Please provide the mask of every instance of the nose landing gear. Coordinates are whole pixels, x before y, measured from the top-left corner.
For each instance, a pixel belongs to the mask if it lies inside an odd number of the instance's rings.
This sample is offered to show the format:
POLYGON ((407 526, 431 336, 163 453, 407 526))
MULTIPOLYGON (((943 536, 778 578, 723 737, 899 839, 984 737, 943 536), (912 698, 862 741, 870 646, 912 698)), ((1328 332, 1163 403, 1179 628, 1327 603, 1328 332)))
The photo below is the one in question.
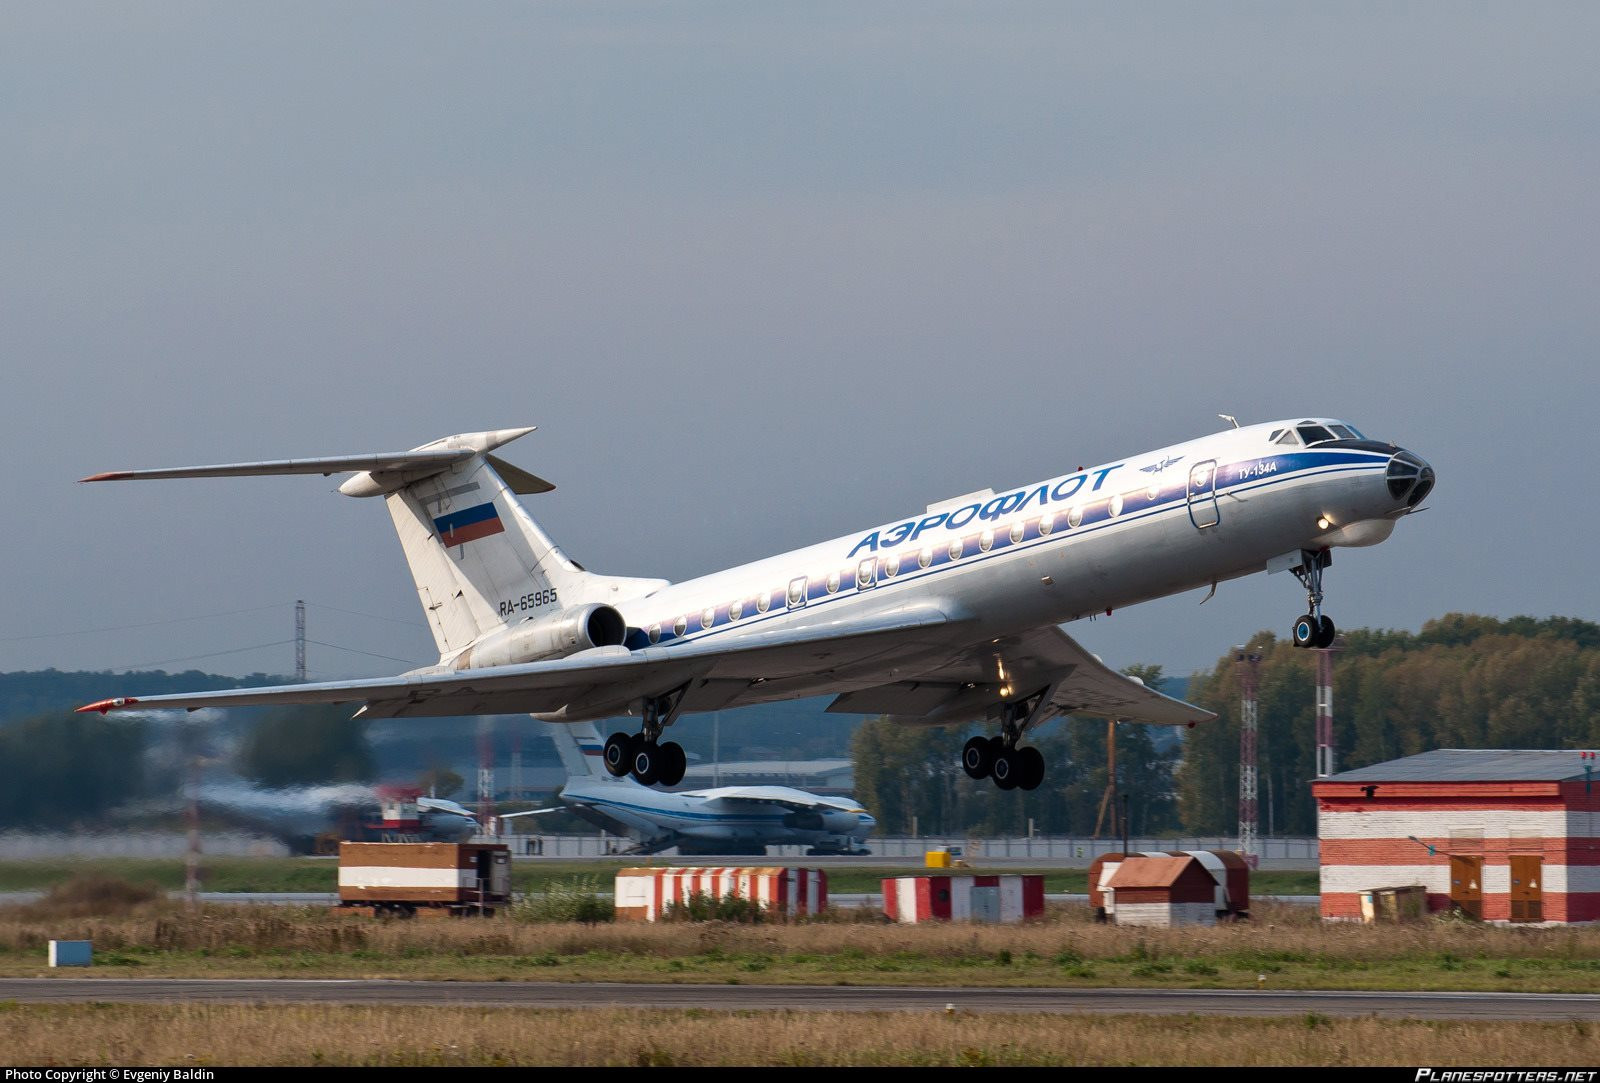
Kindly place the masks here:
POLYGON ((1322 613, 1322 573, 1331 563, 1331 551, 1327 549, 1302 551, 1302 563, 1291 570, 1308 592, 1308 611, 1295 621, 1292 632, 1294 646, 1302 648, 1325 648, 1331 646, 1337 633, 1336 627, 1331 619, 1322 613))
POLYGON ((965 744, 962 754, 962 768, 973 779, 991 778, 997 787, 1003 790, 1021 789, 1030 791, 1042 784, 1046 766, 1042 753, 1034 746, 1017 747, 1017 743, 1029 725, 1048 709, 1051 689, 1047 688, 1028 699, 1005 704, 1000 715, 1002 734, 992 737, 975 736, 965 744))
POLYGON ((642 785, 659 784, 672 787, 682 781, 687 765, 686 753, 677 742, 659 743, 660 735, 676 718, 681 711, 688 686, 684 685, 667 694, 645 698, 643 705, 644 722, 640 733, 631 735, 620 731, 612 734, 604 744, 603 761, 606 771, 615 778, 630 774, 642 785))

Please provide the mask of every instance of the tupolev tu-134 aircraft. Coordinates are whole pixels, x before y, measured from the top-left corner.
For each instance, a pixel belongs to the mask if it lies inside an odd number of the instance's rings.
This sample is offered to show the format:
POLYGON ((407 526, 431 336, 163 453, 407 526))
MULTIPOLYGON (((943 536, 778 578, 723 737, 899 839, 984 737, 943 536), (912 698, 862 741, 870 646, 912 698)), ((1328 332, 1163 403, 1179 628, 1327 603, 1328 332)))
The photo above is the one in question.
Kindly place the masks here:
POLYGON ((993 723, 999 732, 967 742, 963 768, 1004 788, 1036 788, 1045 775, 1043 756, 1020 739, 1044 720, 1070 713, 1157 724, 1191 725, 1216 716, 1116 673, 1076 643, 1059 625, 1098 613, 1260 572, 1292 571, 1307 591, 1307 611, 1292 624, 1296 646, 1327 646, 1336 631, 1323 609, 1323 580, 1334 547, 1376 545, 1432 491, 1435 471, 1419 457, 1332 419, 1305 419, 1239 427, 1008 491, 968 493, 867 530, 680 583, 594 574, 566 556, 515 498, 554 487, 491 453, 533 429, 517 428, 452 436, 404 452, 104 473, 83 481, 355 472, 339 489, 348 496, 385 498, 440 654, 438 663, 392 677, 102 700, 80 711, 360 702, 358 714, 374 718, 527 712, 550 722, 578 722, 627 715, 641 718, 638 733, 612 733, 603 750, 607 771, 674 786, 686 769, 682 746, 661 738, 680 715, 831 693, 830 712, 885 715, 906 724, 993 723))

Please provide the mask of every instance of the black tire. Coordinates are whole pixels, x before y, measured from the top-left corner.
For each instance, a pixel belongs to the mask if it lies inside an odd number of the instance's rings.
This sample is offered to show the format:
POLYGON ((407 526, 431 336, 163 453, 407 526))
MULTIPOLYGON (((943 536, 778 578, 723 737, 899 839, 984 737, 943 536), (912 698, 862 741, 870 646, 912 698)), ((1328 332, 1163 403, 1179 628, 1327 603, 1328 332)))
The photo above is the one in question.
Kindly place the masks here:
POLYGON ((660 756, 660 766, 657 780, 661 785, 669 787, 679 784, 683 779, 687 766, 687 756, 681 745, 675 742, 667 742, 659 746, 660 756))
POLYGON ((1331 646, 1337 634, 1337 630, 1332 619, 1324 615, 1319 618, 1319 628, 1315 644, 1316 648, 1326 648, 1331 646))
POLYGON ((990 775, 992 763, 992 752, 989 739, 982 736, 975 736, 965 744, 962 754, 962 766, 967 776, 975 780, 985 778, 990 775))
POLYGON ((613 733, 607 740, 603 752, 603 764, 608 774, 614 777, 621 777, 629 773, 631 768, 633 735, 621 731, 613 733))
POLYGON ((991 777, 999 789, 1008 791, 1016 788, 1020 781, 1020 765, 1017 753, 1010 751, 1003 751, 995 757, 991 769, 991 777))
POLYGON ((1318 621, 1309 613, 1297 618, 1292 630, 1292 640, 1295 647, 1308 648, 1315 646, 1319 631, 1318 621))
POLYGON ((1018 787, 1028 792, 1037 789, 1045 777, 1046 765, 1043 755, 1036 747, 1028 746, 1017 750, 1017 756, 1020 761, 1020 777, 1018 783, 1018 787))
POLYGON ((658 745, 640 738, 632 751, 632 775, 640 783, 647 786, 655 784, 658 780, 663 761, 661 751, 658 745))

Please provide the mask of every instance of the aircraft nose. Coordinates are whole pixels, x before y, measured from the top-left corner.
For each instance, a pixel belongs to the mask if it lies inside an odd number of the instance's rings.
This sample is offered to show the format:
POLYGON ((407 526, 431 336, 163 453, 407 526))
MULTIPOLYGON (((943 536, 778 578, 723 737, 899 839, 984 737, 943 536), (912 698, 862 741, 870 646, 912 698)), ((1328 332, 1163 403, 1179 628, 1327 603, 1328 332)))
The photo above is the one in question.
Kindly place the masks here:
POLYGON ((1386 471, 1386 478, 1389 491, 1395 499, 1403 501, 1407 508, 1415 508, 1428 496, 1435 484, 1435 472, 1429 464, 1409 451, 1399 450, 1391 458, 1386 471))

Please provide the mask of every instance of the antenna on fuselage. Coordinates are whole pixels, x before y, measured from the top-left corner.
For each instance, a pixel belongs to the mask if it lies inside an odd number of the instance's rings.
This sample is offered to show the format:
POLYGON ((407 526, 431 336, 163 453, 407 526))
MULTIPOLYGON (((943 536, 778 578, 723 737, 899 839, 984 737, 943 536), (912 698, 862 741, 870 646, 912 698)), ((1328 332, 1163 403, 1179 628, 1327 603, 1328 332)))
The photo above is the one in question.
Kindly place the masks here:
POLYGON ((1236 429, 1240 428, 1239 422, 1233 415, 1223 414, 1217 414, 1219 418, 1228 422, 1236 429))

